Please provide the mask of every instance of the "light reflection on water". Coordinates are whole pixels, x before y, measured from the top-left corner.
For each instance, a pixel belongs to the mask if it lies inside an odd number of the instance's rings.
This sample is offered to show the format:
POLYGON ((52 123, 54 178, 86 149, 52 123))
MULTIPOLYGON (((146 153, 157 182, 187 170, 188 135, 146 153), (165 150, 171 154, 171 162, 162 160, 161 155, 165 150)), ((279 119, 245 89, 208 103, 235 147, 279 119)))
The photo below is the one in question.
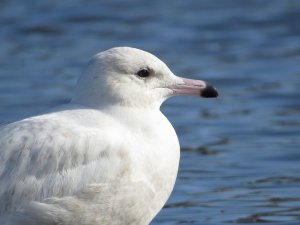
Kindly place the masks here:
POLYGON ((174 125, 179 136, 183 148, 180 171, 174 192, 167 204, 152 224, 206 224, 263 223, 286 225, 299 224, 300 218, 300 151, 300 106, 299 102, 300 96, 300 5, 298 1, 259 1, 255 0, 243 1, 234 0, 226 1, 175 1, 171 4, 161 1, 118 1, 102 3, 95 1, 13 1, 0 2, 1 45, 0 50, 0 122, 10 121, 68 101, 77 77, 89 58, 98 51, 115 46, 133 46, 155 53, 168 64, 177 75, 207 80, 217 86, 221 95, 218 100, 199 100, 192 98, 175 98, 167 101, 162 109, 174 125))

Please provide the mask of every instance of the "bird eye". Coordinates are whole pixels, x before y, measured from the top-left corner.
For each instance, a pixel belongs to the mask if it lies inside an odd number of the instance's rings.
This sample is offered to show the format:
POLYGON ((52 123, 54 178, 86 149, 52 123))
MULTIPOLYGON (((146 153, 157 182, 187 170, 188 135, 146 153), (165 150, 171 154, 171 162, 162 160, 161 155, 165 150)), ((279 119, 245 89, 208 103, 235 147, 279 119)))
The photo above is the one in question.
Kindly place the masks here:
POLYGON ((144 68, 140 70, 137 72, 137 74, 138 76, 144 78, 149 76, 150 74, 150 72, 148 68, 144 68))

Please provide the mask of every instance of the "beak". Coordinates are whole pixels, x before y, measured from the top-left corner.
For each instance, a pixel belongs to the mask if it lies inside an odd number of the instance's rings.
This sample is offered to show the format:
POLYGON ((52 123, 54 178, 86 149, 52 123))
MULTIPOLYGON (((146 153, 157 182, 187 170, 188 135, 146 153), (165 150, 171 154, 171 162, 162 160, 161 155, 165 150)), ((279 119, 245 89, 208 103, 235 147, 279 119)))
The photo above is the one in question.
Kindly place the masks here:
POLYGON ((179 78, 183 81, 181 82, 180 83, 167 87, 173 91, 173 96, 180 95, 200 96, 206 98, 213 98, 218 97, 218 91, 211 85, 206 82, 201 80, 196 80, 183 78, 179 78))

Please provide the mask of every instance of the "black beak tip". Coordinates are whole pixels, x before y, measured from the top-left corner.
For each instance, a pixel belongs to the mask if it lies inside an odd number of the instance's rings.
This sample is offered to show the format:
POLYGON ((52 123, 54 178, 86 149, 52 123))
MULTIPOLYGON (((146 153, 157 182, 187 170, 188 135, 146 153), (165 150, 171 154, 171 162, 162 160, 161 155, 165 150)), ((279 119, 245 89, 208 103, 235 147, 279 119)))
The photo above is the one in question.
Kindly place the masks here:
POLYGON ((215 88, 211 85, 207 85, 203 91, 201 93, 201 97, 208 98, 214 98, 218 97, 219 94, 218 93, 217 89, 215 88))

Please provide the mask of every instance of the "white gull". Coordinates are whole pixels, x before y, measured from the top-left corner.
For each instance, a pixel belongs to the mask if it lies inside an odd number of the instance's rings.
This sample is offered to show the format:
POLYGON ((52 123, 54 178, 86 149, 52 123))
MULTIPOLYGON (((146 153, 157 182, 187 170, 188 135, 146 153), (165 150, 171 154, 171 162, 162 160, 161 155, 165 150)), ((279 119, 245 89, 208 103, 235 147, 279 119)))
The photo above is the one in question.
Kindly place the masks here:
POLYGON ((203 81, 182 78, 175 76, 163 62, 151 54, 138 49, 126 47, 118 47, 99 53, 92 58, 79 80, 73 97, 70 103, 56 108, 44 114, 17 121, 0 128, 0 225, 147 225, 165 204, 173 188, 177 174, 180 154, 177 136, 171 124, 161 112, 160 107, 163 101, 174 95, 192 95, 215 98, 218 94, 214 88, 203 81))

